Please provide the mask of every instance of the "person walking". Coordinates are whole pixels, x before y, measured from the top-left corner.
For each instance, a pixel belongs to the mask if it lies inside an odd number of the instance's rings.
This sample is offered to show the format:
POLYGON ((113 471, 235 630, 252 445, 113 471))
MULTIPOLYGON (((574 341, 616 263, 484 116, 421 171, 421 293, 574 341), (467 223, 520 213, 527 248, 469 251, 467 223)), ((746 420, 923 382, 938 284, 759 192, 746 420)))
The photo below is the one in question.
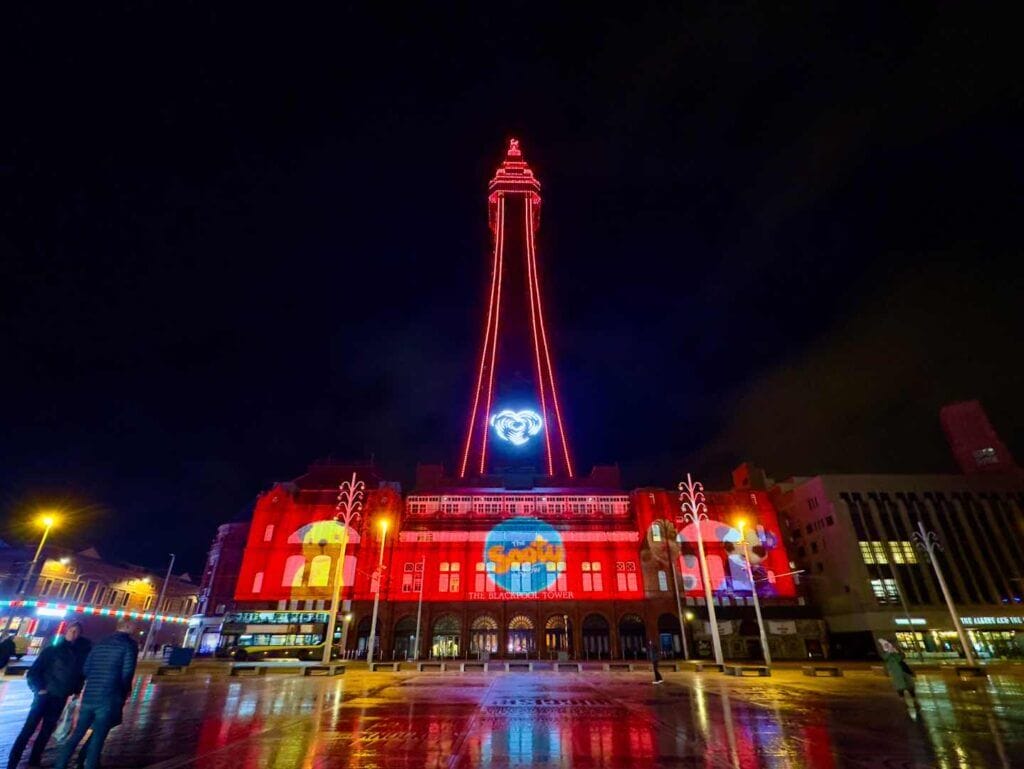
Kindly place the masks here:
POLYGON ((653 674, 654 677, 652 683, 654 685, 659 685, 664 682, 659 670, 659 662, 660 656, 659 651, 654 643, 649 641, 647 645, 647 649, 648 657, 652 664, 653 674))
POLYGON ((16 656, 17 648, 15 640, 15 632, 10 631, 6 632, 2 641, 0 641, 0 670, 6 667, 10 660, 16 656))
POLYGON ((880 639, 879 644, 884 665, 887 673, 894 688, 901 699, 905 700, 904 692, 908 692, 915 708, 919 708, 919 702, 916 696, 915 684, 914 680, 915 675, 905 660, 905 656, 899 649, 886 639, 880 639))
POLYGON ((84 664, 85 685, 77 723, 72 733, 58 750, 55 769, 66 769, 73 753, 89 729, 92 733, 83 748, 84 762, 79 758, 79 765, 87 769, 98 769, 101 752, 110 730, 121 723, 123 707, 131 691, 139 650, 132 634, 134 627, 130 621, 122 619, 117 624, 116 632, 95 644, 84 664))
POLYGON ((91 644, 82 634, 82 625, 77 621, 68 625, 60 642, 45 647, 36 659, 26 674, 26 680, 34 695, 27 718, 11 749, 8 760, 8 769, 14 769, 19 762, 29 741, 38 728, 38 734, 33 743, 28 764, 31 768, 40 766, 43 752, 58 723, 70 697, 76 697, 81 691, 84 678, 83 669, 91 644))

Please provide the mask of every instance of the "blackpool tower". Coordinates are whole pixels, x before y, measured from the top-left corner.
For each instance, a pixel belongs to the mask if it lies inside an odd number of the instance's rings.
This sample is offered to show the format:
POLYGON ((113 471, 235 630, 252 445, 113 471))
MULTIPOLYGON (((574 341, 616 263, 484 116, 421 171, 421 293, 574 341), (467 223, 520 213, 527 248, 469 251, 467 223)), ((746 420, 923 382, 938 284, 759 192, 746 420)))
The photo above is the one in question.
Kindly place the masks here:
POLYGON ((540 224, 541 185, 525 161, 517 139, 511 139, 503 162, 489 184, 488 211, 493 243, 489 296, 478 368, 475 373, 468 424, 458 477, 479 476, 510 470, 531 470, 554 478, 572 478, 574 474, 556 382, 541 293, 542 280, 538 264, 535 237, 540 224))

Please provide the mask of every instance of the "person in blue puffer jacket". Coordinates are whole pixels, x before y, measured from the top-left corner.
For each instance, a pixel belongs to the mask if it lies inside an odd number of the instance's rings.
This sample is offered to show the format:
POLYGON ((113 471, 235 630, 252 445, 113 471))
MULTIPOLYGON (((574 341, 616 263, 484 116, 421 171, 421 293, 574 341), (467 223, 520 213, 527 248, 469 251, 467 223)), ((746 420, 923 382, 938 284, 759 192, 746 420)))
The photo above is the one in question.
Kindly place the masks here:
POLYGON ((90 727, 92 734, 83 749, 85 769, 97 769, 104 742, 111 729, 121 723, 123 707, 131 691, 139 649, 132 635, 134 627, 130 621, 120 620, 114 634, 96 643, 89 654, 84 665, 85 685, 78 718, 74 731, 58 750, 55 769, 66 769, 72 755, 90 727))

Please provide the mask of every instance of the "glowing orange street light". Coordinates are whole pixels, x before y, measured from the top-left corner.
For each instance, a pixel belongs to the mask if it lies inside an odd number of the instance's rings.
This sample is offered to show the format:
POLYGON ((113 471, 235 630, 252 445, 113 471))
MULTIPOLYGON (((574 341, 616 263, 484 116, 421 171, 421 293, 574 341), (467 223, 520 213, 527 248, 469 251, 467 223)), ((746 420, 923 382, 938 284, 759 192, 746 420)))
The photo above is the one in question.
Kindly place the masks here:
POLYGON ((755 584, 750 561, 748 544, 744 532, 747 522, 743 519, 737 520, 737 527, 740 533, 740 538, 743 548, 745 565, 751 589, 763 653, 765 662, 767 666, 771 666, 771 658, 758 598, 757 590, 755 584))
POLYGON ((372 672, 377 620, 380 596, 383 588, 383 560, 387 531, 389 523, 386 518, 382 518, 379 522, 381 529, 381 543, 377 573, 377 590, 374 597, 374 601, 368 647, 367 665, 372 672))
POLYGON ((52 514, 43 514, 37 519, 37 523, 43 527, 43 532, 33 558, 29 566, 21 592, 22 596, 26 593, 31 583, 32 575, 38 562, 41 553, 51 529, 57 522, 57 517, 52 514))

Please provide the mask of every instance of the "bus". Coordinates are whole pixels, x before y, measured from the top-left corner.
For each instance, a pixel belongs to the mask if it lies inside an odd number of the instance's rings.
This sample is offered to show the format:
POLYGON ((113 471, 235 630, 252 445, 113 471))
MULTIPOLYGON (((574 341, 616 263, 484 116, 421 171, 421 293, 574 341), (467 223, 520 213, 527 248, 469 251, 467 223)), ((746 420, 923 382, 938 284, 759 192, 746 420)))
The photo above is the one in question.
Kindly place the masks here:
POLYGON ((240 661, 279 658, 283 659, 322 660, 324 643, 329 617, 329 612, 291 611, 267 611, 232 612, 225 615, 216 656, 240 661))

